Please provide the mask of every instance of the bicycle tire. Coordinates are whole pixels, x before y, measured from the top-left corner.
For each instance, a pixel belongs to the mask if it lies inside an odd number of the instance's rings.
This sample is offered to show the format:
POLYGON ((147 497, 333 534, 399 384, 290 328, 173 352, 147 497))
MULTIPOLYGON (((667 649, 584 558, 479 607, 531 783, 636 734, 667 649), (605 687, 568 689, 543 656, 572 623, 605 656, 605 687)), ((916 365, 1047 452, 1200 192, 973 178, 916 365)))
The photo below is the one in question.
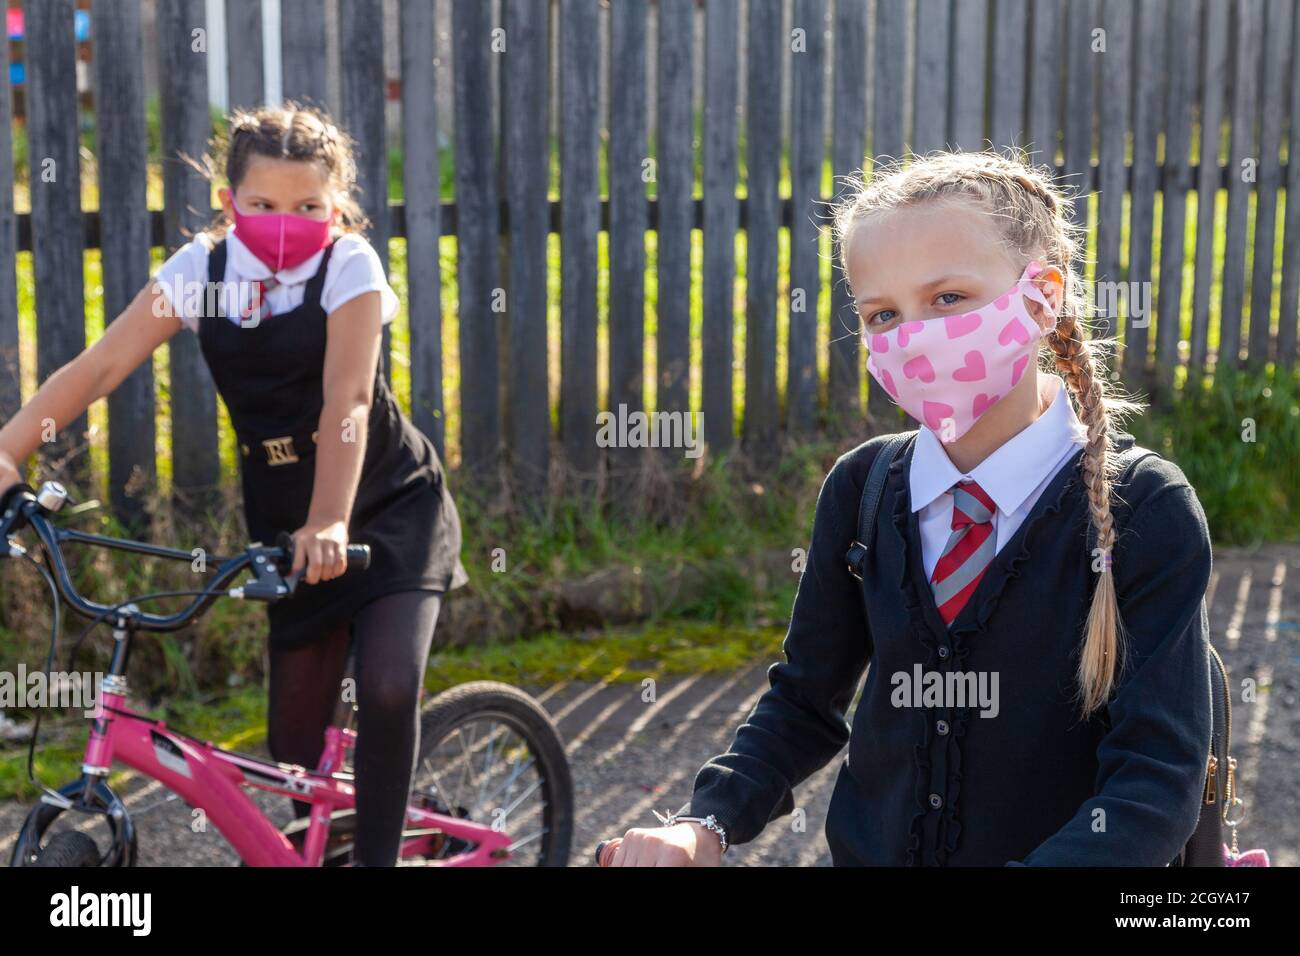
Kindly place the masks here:
POLYGON ((431 699, 422 710, 420 742, 417 764, 422 761, 429 750, 458 725, 475 718, 505 718, 527 742, 537 759, 545 792, 544 833, 538 866, 566 866, 571 848, 574 820, 572 778, 563 742, 550 716, 534 698, 514 686, 494 681, 473 681, 450 688, 431 699))
POLYGON ((86 834, 78 831, 64 831, 53 836, 41 851, 32 865, 36 867, 93 867, 99 865, 101 854, 95 841, 86 834))

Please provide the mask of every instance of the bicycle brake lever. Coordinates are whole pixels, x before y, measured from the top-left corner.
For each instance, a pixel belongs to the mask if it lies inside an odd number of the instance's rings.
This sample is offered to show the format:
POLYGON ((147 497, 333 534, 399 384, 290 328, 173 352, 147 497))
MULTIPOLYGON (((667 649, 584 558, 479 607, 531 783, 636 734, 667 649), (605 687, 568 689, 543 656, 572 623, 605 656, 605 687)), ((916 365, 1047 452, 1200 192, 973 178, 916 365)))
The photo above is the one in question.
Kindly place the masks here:
POLYGON ((251 569, 254 575, 254 580, 234 590, 232 594, 245 599, 275 601, 292 595, 297 586, 301 571, 287 577, 281 574, 275 561, 271 560, 266 554, 258 553, 254 557, 251 569))

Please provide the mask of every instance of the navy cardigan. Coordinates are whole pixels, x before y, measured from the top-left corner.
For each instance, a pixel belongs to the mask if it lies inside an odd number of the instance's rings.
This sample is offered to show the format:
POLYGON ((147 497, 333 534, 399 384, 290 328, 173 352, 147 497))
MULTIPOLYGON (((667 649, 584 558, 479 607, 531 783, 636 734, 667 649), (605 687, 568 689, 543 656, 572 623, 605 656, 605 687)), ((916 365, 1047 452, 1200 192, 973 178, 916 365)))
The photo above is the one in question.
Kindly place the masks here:
MULTIPOLYGON (((717 816, 733 844, 744 844, 794 808, 792 790, 849 745, 833 790, 824 830, 835 865, 1165 865, 1174 859, 1196 826, 1211 734, 1205 596, 1211 569, 1211 549, 1204 512, 1179 467, 1156 454, 1142 459, 1112 499, 1118 536, 1112 565, 1126 637, 1119 680, 1108 705, 1084 722, 1079 714, 1075 673, 1082 632, 1097 575, 1092 571, 1094 539, 1077 453, 1052 479, 1015 535, 1001 549, 950 629, 939 618, 923 568, 917 517, 909 507, 910 448, 891 465, 863 583, 849 574, 844 556, 855 536, 861 490, 881 439, 873 439, 840 457, 825 480, 817 502, 811 544, 783 647, 785 660, 769 667, 769 685, 725 751, 698 770, 691 799, 679 813, 717 816), (997 674, 999 706, 995 716, 982 716, 979 702, 923 701, 895 707, 895 674, 915 675, 917 664, 925 671, 997 674), (868 672, 850 732, 845 716, 865 668, 868 672)), ((1132 445, 1132 435, 1119 434, 1117 447, 1132 445)))

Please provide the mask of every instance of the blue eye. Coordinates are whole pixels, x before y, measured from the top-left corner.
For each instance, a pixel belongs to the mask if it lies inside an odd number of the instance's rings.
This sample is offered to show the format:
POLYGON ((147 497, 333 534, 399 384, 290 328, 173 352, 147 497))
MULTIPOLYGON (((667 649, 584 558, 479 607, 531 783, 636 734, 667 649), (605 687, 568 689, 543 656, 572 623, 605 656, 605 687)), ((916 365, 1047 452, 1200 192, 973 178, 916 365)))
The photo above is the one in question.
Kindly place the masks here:
POLYGON ((886 324, 892 320, 897 313, 893 310, 881 310, 868 317, 867 324, 871 326, 886 324))
POLYGON ((962 294, 953 292, 948 292, 940 295, 938 298, 944 305, 953 305, 957 302, 965 298, 962 294), (951 301, 946 301, 948 297, 952 297, 951 301))

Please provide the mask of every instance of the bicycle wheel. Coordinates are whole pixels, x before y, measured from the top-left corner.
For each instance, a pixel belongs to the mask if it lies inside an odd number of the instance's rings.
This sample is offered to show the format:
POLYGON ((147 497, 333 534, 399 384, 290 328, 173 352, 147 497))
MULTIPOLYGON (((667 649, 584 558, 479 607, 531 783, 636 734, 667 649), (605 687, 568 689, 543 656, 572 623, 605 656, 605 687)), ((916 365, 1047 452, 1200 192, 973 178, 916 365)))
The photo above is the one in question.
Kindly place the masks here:
MULTIPOLYGON (((86 814, 41 801, 34 806, 24 822, 14 846, 9 865, 13 867, 54 866, 135 866, 137 862, 137 834, 129 813, 116 794, 100 779, 92 792, 87 805, 103 812, 93 814, 96 819, 90 825, 91 833, 75 829, 76 821, 86 821, 86 814), (99 846, 107 846, 107 851, 101 855, 99 846), (93 859, 88 855, 93 848, 93 859)), ((81 781, 77 780, 63 786, 58 792, 71 801, 79 802, 83 790, 81 781)))
MULTIPOLYGON (((435 696, 423 709, 419 750, 411 790, 411 805, 493 826, 511 836, 507 857, 499 862, 519 866, 566 866, 570 850, 573 825, 573 792, 569 766, 560 736, 548 714, 533 698, 511 685, 480 680, 455 687, 435 696)), ((402 865, 415 865, 432 860, 445 862, 474 849, 466 841, 445 835, 431 842, 421 836, 421 855, 412 857, 409 844, 402 865)))

